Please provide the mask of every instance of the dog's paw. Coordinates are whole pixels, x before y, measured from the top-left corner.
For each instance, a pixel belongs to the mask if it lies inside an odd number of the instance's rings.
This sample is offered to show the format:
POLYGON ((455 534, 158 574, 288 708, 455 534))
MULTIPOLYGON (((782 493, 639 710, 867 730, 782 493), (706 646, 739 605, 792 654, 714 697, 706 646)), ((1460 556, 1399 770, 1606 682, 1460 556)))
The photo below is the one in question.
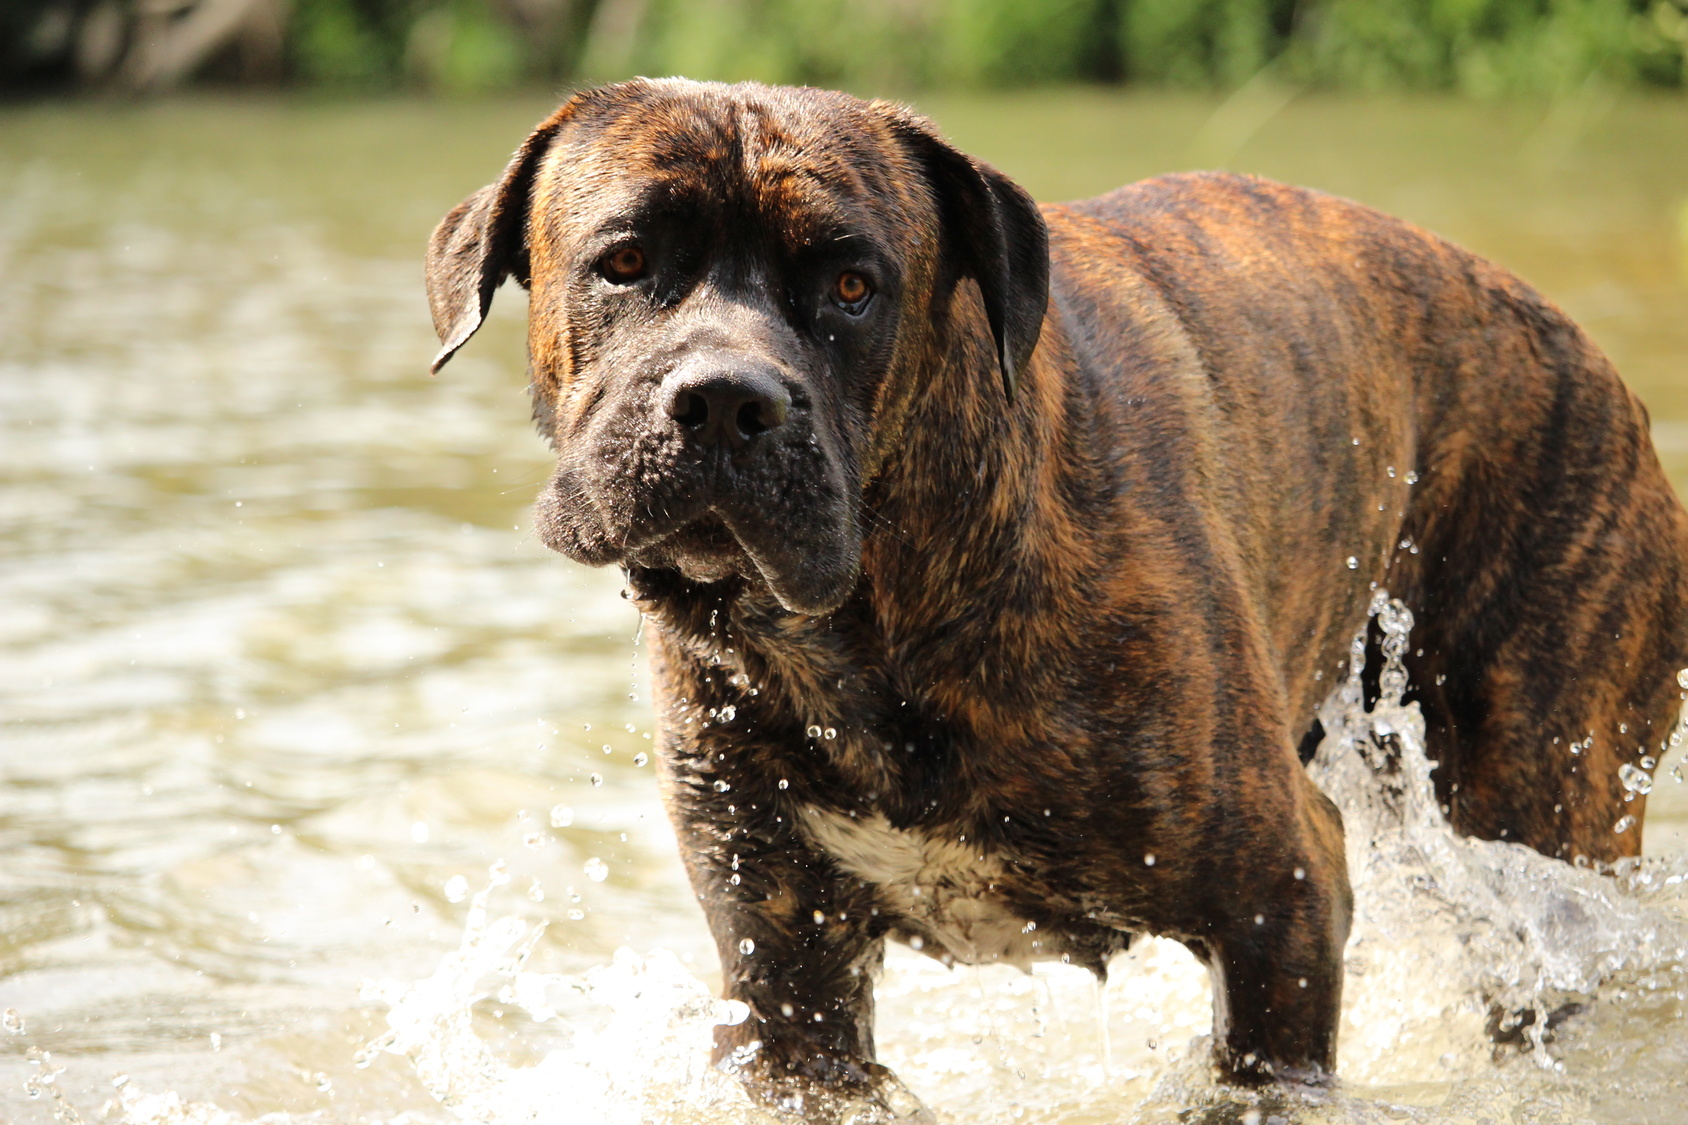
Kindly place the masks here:
POLYGON ((842 1090, 809 1084, 781 1083, 777 1086, 748 1082, 752 1096, 775 1114, 782 1125, 936 1125, 936 1117, 905 1084, 887 1069, 875 1066, 877 1074, 871 1087, 842 1090))

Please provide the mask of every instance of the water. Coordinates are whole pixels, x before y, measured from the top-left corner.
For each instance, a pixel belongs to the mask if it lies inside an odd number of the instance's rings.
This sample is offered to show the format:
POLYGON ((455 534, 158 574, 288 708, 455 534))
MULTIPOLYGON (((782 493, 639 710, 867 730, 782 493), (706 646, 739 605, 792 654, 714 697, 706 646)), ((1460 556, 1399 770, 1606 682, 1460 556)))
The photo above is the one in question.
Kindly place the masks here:
MULTIPOLYGON (((223 1124, 479 1121, 749 1121, 736 1085, 701 1062, 712 1024, 738 1015, 717 1000, 714 955, 656 802, 638 624, 612 574, 574 568, 533 541, 525 510, 549 463, 526 423, 519 290, 502 293, 489 326, 437 381, 423 374, 434 345, 420 291, 420 246, 438 215, 493 175, 545 101, 471 104, 220 102, 13 108, 0 113, 0 847, 0 1120, 223 1124)), ((1319 1104, 1250 1100, 1210 1084, 1203 1063, 1210 1004, 1204 974, 1177 945, 1149 941, 1114 963, 1104 1003, 1078 969, 946 968, 896 950, 879 993, 881 1054, 945 1122, 1642 1122, 1681 1118, 1688 794, 1665 761, 1653 772, 1644 864, 1613 879, 1447 834, 1424 799, 1411 715, 1386 706, 1364 719, 1335 699, 1320 770, 1344 803, 1359 901, 1341 1049, 1342 1087, 1319 1104), (1586 1004, 1542 1045, 1538 1018, 1497 1049, 1487 1022, 1586 1004), (1404 754, 1405 773, 1382 782, 1359 764, 1379 722, 1404 754)), ((1405 215, 1518 269, 1582 320, 1649 403, 1666 468, 1688 485, 1688 104, 1652 100, 1479 108, 1435 100, 1353 103, 1252 92, 1230 102, 1086 94, 935 100, 927 106, 955 138, 1050 199, 1081 195, 1163 169, 1220 163, 1339 191, 1405 215)))

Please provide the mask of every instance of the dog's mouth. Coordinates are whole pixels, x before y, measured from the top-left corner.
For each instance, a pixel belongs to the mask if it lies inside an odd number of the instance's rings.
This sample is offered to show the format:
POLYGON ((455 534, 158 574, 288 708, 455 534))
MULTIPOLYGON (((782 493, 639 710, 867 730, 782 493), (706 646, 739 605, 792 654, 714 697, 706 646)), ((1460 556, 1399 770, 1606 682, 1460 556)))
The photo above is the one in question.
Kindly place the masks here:
POLYGON ((536 507, 536 530, 550 548, 587 565, 616 565, 674 572, 690 584, 709 585, 736 577, 764 587, 789 612, 815 615, 830 612, 843 602, 855 585, 860 557, 860 536, 855 517, 841 490, 824 488, 807 478, 788 479, 780 488, 758 488, 754 496, 698 490, 683 498, 674 494, 659 502, 627 503, 623 489, 605 490, 605 495, 624 498, 621 505, 598 499, 578 481, 561 475, 541 496, 536 507))
POLYGON ((838 607, 855 584, 859 559, 859 537, 842 525, 821 536, 804 527, 782 527, 728 508, 716 509, 627 555, 623 564, 674 570, 692 584, 713 584, 736 576, 761 583, 787 611, 805 614, 824 614, 838 607))
POLYGON ((755 571, 750 557, 717 513, 711 510, 693 521, 659 535, 628 551, 622 561, 624 565, 674 570, 690 582, 701 584, 713 583, 755 571))

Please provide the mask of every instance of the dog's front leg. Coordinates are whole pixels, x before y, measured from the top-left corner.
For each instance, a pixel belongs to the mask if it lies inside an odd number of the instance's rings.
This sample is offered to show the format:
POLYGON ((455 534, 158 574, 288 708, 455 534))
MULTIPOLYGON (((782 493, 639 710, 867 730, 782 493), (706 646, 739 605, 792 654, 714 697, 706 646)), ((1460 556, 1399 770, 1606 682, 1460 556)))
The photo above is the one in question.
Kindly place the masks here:
POLYGON ((1267 868, 1234 885, 1239 888, 1206 940, 1194 944, 1207 963, 1214 983, 1214 1059, 1227 1080, 1250 1084, 1272 1081, 1323 1086, 1334 1072, 1343 975, 1342 959, 1352 912, 1352 897, 1347 877, 1340 813, 1302 774, 1295 779, 1302 789, 1298 820, 1282 838, 1288 845, 1267 868))
POLYGON ((923 1116, 921 1106, 874 1057, 872 986, 882 960, 885 929, 869 886, 839 873, 830 860, 807 846, 777 802, 747 801, 741 789, 728 790, 731 801, 715 791, 713 784, 680 784, 670 789, 670 807, 692 884, 705 912, 719 951, 726 997, 746 1003, 750 1015, 740 1023, 716 1029, 716 1061, 740 1074, 755 1098, 815 1121, 829 1121, 872 1104, 890 1119, 923 1116))

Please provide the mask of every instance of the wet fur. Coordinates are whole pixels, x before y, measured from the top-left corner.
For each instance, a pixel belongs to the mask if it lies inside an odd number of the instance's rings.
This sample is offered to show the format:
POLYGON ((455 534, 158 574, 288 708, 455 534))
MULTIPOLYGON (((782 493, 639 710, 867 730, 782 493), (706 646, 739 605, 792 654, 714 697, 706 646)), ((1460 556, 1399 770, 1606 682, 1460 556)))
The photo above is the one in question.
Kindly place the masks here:
POLYGON ((473 331, 504 271, 531 285, 535 415, 560 452, 559 474, 538 506, 542 535, 574 558, 622 564, 654 634, 665 799, 720 951, 728 995, 748 1002, 752 1018, 719 1036, 757 1088, 875 1089, 871 983, 886 937, 919 938, 933 955, 958 955, 908 895, 920 878, 985 896, 992 918, 1027 924, 996 955, 1062 957, 1098 970, 1138 932, 1181 939, 1215 977, 1215 1061, 1228 1078, 1320 1078, 1332 1069, 1350 903, 1338 812, 1304 775, 1299 757, 1375 585, 1407 601, 1419 622, 1408 667, 1427 719, 1438 793, 1461 832, 1604 861, 1639 852, 1617 767, 1659 749, 1680 704, 1672 673, 1688 663, 1688 525, 1650 447, 1646 413, 1570 319, 1513 276, 1423 231, 1354 203, 1249 177, 1207 173, 1160 177, 1081 203, 1035 209, 1005 178, 959 155, 905 110, 822 92, 641 81, 580 96, 537 131, 501 179, 446 218, 430 253, 430 287, 446 357, 473 331), (724 204, 732 276, 753 275, 815 217, 870 233, 896 275, 874 335, 831 350, 754 283, 699 315, 801 388, 804 447, 713 476, 682 461, 648 411, 652 372, 686 351, 648 317, 605 313, 579 285, 574 217, 659 181, 724 204), (675 533, 654 514, 705 493, 728 512, 725 529, 675 533))

